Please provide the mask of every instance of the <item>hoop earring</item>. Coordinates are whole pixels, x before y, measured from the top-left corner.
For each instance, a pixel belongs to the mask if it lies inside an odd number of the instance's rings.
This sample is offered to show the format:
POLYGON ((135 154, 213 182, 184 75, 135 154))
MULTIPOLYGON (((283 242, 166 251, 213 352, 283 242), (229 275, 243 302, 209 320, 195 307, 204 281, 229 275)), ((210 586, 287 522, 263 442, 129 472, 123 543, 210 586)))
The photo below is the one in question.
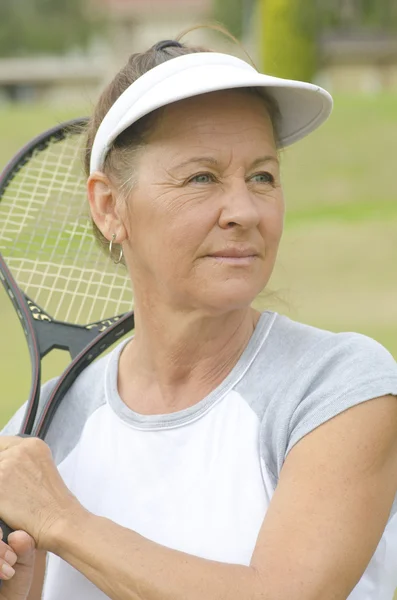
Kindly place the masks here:
POLYGON ((121 261, 123 257, 123 250, 121 244, 120 247, 120 251, 118 259, 114 260, 113 255, 112 257, 113 245, 114 241, 115 243, 116 238, 116 234, 114 233, 113 232, 112 237, 109 243, 109 253, 111 258, 114 263, 115 264, 119 264, 121 261))

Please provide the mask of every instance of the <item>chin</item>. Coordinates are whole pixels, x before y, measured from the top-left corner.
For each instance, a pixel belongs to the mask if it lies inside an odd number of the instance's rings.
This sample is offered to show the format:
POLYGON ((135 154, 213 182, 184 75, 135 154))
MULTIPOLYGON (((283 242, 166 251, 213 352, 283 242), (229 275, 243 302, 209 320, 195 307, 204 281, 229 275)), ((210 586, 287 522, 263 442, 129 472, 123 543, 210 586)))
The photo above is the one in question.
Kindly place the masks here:
POLYGON ((205 296, 200 298, 200 304, 205 307, 210 314, 223 314, 231 311, 248 309, 265 286, 254 285, 256 286, 241 285, 241 282, 229 281, 220 286, 216 286, 216 289, 210 290, 207 288, 205 296))

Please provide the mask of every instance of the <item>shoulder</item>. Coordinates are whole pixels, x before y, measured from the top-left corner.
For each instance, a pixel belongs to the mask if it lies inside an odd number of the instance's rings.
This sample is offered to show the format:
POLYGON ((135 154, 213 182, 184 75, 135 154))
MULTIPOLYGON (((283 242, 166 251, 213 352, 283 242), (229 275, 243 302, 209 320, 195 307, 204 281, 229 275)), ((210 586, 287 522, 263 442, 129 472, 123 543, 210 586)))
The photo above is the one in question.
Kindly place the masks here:
POLYGON ((345 373, 348 367, 358 374, 362 367, 369 368, 375 378, 377 374, 375 369, 380 366, 388 370, 392 374, 397 375, 397 365, 396 361, 387 349, 375 340, 365 335, 354 332, 343 332, 337 333, 294 321, 282 315, 277 315, 261 353, 263 359, 271 353, 276 365, 282 370, 287 369, 293 371, 295 375, 300 372, 307 379, 317 378, 323 376, 328 379, 333 377, 334 370, 343 367, 345 373))
POLYGON ((268 401, 273 403, 273 410, 280 406, 282 396, 283 409, 297 407, 307 395, 326 386, 328 396, 336 397, 352 387, 357 388, 363 383, 367 386, 369 381, 376 382, 384 381, 390 386, 390 378, 394 382, 397 377, 397 364, 390 352, 374 339, 359 333, 351 332, 336 333, 294 321, 284 316, 272 313, 266 313, 261 320, 261 332, 255 358, 240 385, 244 390, 243 396, 253 395, 257 400, 254 408, 258 416, 266 410, 268 401))
MULTIPOLYGON (((56 464, 59 464, 78 442, 85 424, 91 415, 106 402, 107 381, 117 380, 118 359, 125 342, 123 341, 116 346, 111 352, 99 358, 88 366, 75 380, 65 395, 53 418, 45 440, 50 447, 56 464)), ((53 390, 57 383, 58 377, 46 382, 41 389, 37 420, 46 408, 53 390)), ((1 432, 6 435, 17 435, 26 409, 26 403, 13 417, 1 432)))

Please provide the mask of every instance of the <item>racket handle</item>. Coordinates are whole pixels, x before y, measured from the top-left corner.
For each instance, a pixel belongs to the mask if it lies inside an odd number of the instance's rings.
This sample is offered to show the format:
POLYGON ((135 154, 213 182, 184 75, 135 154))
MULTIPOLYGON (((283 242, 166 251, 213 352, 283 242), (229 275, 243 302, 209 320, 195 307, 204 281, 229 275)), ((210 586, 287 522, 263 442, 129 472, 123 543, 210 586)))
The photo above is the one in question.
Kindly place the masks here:
POLYGON ((2 541, 3 541, 6 543, 8 543, 8 537, 14 530, 9 527, 5 522, 0 519, 0 527, 3 533, 2 541))

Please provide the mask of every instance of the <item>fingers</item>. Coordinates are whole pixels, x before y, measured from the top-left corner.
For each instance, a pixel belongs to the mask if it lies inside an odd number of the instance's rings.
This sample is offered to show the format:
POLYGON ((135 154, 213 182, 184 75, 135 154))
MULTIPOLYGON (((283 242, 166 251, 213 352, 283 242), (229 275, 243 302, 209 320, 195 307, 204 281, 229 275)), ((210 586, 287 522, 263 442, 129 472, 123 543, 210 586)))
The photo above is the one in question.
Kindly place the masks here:
MULTIPOLYGON (((12 578, 15 573, 14 565, 16 564, 28 567, 33 567, 35 555, 35 543, 32 537, 24 531, 16 531, 9 535, 8 544, 0 540, 0 579, 5 580, 12 578)), ((0 529, 1 537, 2 533, 0 529)))
POLYGON ((17 561, 17 556, 13 550, 5 543, 1 541, 0 544, 0 579, 7 580, 11 578, 15 573, 13 566, 17 561))
POLYGON ((24 452, 46 453, 51 455, 51 451, 48 445, 42 440, 36 437, 32 437, 10 436, 0 436, 0 452, 10 449, 17 449, 19 446, 24 452))
POLYGON ((24 442, 24 438, 17 436, 0 436, 0 451, 6 450, 8 448, 19 445, 24 442))

